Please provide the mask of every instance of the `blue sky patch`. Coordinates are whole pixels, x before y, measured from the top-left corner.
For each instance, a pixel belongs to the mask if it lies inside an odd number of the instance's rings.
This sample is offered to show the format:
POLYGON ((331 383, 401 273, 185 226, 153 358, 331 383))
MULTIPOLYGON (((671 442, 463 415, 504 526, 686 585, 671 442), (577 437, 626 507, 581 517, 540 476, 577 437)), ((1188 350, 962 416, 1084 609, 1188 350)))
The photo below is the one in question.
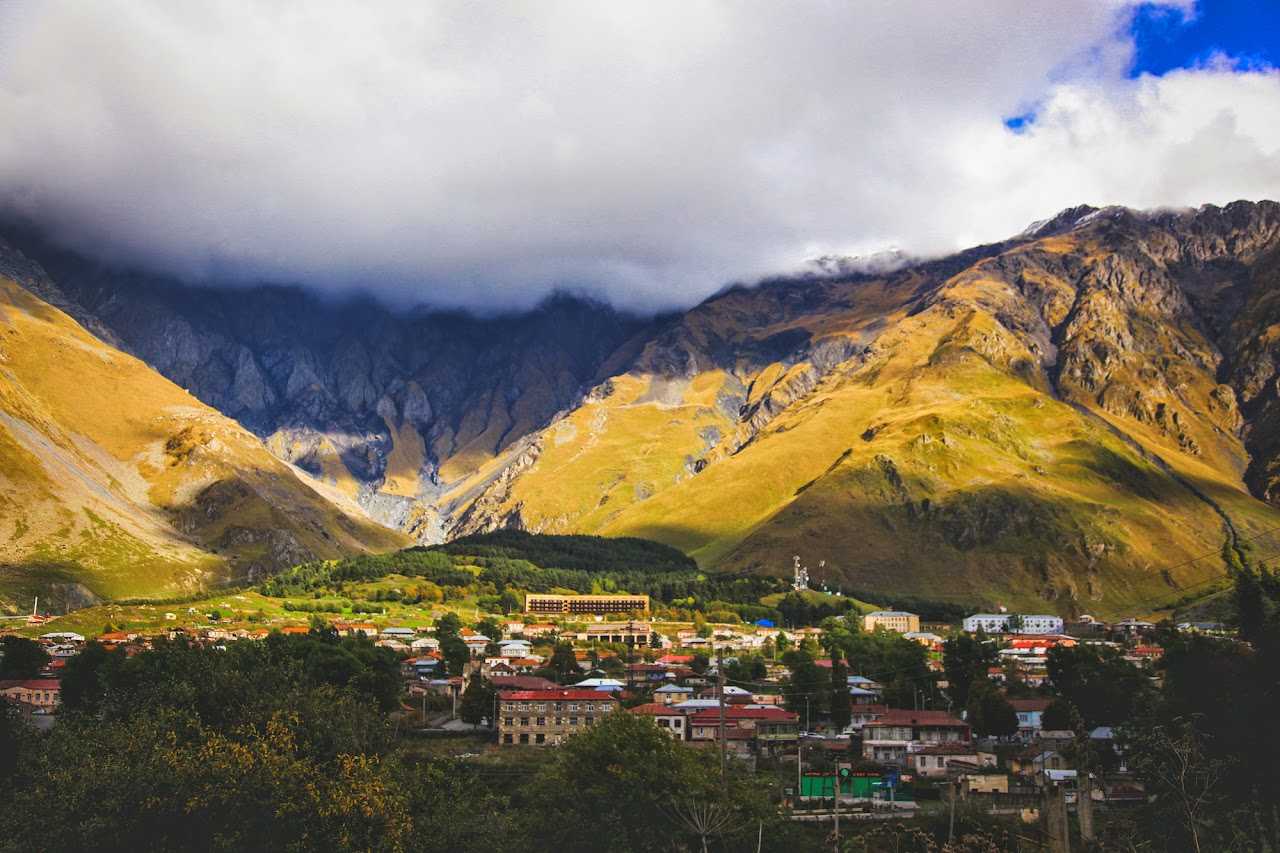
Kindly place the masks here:
POLYGON ((1280 3, 1275 0, 1199 0, 1193 15, 1184 16, 1181 12, 1148 3, 1137 10, 1131 28, 1136 47, 1135 60, 1129 76, 1136 77, 1145 73, 1161 75, 1171 70, 1203 65, 1216 54, 1226 54, 1247 67, 1280 65, 1280 3))

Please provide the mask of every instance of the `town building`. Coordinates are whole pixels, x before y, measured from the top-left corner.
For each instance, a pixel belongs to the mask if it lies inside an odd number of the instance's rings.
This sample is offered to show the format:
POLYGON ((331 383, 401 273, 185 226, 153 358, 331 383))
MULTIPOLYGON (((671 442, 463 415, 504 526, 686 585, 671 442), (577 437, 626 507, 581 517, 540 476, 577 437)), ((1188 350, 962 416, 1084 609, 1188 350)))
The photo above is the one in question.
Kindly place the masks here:
POLYGON ((657 703, 669 706, 692 698, 694 690, 690 687, 671 684, 665 685, 654 690, 653 697, 657 703))
POLYGON ((1043 729, 1041 719, 1043 713, 1052 702, 1047 698, 1015 698, 1009 700, 1018 718, 1018 736, 1024 740, 1030 740, 1038 735, 1043 729))
POLYGON ((332 626, 336 633, 342 636, 363 636, 372 638, 377 636, 379 632, 378 627, 372 623, 362 622, 354 622, 334 621, 332 626))
POLYGON ((663 729, 675 740, 683 741, 687 739, 687 716, 684 712, 672 709, 668 704, 658 703, 648 703, 630 709, 630 713, 641 716, 647 716, 653 719, 658 726, 663 729))
POLYGON ((852 705, 851 710, 850 724, 844 729, 844 734, 855 734, 860 733, 866 724, 877 721, 889 711, 888 707, 884 705, 852 705))
POLYGON ((944 743, 925 747, 908 754, 908 762, 915 773, 924 778, 944 778, 997 766, 998 760, 994 753, 980 752, 970 743, 944 743))
POLYGON ((565 595, 538 593, 526 594, 525 612, 537 614, 600 614, 636 612, 644 612, 649 610, 649 595, 565 595))
POLYGON ((604 623, 589 625, 584 632, 578 635, 578 640, 586 642, 596 642, 617 643, 635 646, 648 646, 652 633, 652 628, 649 622, 628 621, 615 623, 604 623))
POLYGON ((499 693, 498 729, 499 743, 505 746, 520 744, 543 745, 555 745, 561 743, 565 738, 597 723, 607 715, 618 710, 619 702, 612 694, 595 690, 561 689, 556 690, 504 691, 499 693))
POLYGON ((899 633, 920 632, 920 617, 916 614, 903 611, 875 611, 865 615, 863 621, 865 630, 870 632, 880 628, 899 633))
POLYGON ((1065 626, 1062 617, 1050 615, 981 614, 975 614, 964 618, 963 629, 970 634, 978 632, 1002 634, 1008 633, 1027 634, 1060 634, 1065 626))
POLYGON ((865 724, 862 729, 864 758, 882 763, 888 763, 906 766, 908 753, 917 751, 925 746, 971 742, 971 726, 943 711, 891 709, 876 720, 865 724))
POLYGON ((34 708, 50 710, 55 709, 60 703, 60 682, 56 679, 25 679, 0 681, 0 698, 34 708))
MULTIPOLYGON (((777 707, 757 707, 726 704, 723 710, 726 743, 737 743, 748 749, 765 749, 785 743, 795 743, 799 735, 799 715, 777 707)), ((717 706, 691 710, 688 719, 688 740, 692 742, 718 742, 721 722, 721 708, 717 706)))

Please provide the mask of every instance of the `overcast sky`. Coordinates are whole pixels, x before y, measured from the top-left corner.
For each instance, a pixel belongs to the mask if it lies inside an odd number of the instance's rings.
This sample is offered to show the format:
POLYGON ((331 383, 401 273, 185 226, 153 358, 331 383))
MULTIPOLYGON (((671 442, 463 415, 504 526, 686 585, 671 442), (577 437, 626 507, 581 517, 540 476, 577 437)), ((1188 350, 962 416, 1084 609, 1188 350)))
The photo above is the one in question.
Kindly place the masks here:
POLYGON ((299 281, 321 289, 365 288, 390 300, 485 309, 526 306, 559 286, 587 290, 634 309, 686 305, 730 282, 796 269, 807 257, 895 248, 927 256, 1002 238, 1071 204, 1188 205, 1280 196, 1280 78, 1256 20, 1240 19, 1237 3, 1134 4, 1120 0, 959 0, 664 2, 230 2, 9 0, 0 6, 0 201, 81 250, 191 278, 299 281))

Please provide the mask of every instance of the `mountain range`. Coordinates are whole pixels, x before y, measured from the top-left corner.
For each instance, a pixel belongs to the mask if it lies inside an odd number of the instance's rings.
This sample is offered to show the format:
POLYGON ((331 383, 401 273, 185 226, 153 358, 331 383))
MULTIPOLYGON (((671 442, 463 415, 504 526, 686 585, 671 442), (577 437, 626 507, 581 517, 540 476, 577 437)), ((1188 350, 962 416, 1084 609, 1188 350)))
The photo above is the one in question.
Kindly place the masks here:
POLYGON ((368 298, 324 299, 300 287, 194 285, 100 263, 51 244, 30 228, 11 227, 0 250, 0 531, 0 598, 51 588, 73 600, 170 593, 215 579, 255 576, 303 559, 432 542, 502 528, 644 537, 677 546, 707 570, 785 573, 799 553, 822 580, 891 603, 894 595, 1072 613, 1146 608, 1203 589, 1237 560, 1270 556, 1280 517, 1280 204, 1240 202, 1177 212, 1074 207, 1008 240, 934 260, 873 265, 823 264, 820 272, 729 288, 687 311, 641 318, 579 296, 557 295, 529 312, 484 316, 390 309, 368 298))

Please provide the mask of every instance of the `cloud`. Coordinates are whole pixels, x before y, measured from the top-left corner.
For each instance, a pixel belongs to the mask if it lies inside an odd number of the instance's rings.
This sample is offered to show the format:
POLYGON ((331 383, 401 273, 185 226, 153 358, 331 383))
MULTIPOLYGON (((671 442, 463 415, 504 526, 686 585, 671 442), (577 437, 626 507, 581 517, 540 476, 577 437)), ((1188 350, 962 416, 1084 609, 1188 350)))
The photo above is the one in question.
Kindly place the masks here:
POLYGON ((1204 67, 1130 80, 1132 2, 1071 0, 1029 6, 1020 0, 941 4, 928 0, 858 3, 620 2, 203 4, 157 0, 85 3, 43 0, 0 6, 0 199, 75 248, 191 278, 292 280, 327 289, 365 288, 389 300, 485 309, 529 305, 556 287, 584 289, 634 308, 687 305, 726 283, 794 268, 813 255, 877 250, 889 245, 926 255, 1002 238, 1070 204, 1187 205, 1280 195, 1280 73, 1221 61, 1204 67), (1003 121, 1028 112, 1032 117, 1015 131, 1003 121))

